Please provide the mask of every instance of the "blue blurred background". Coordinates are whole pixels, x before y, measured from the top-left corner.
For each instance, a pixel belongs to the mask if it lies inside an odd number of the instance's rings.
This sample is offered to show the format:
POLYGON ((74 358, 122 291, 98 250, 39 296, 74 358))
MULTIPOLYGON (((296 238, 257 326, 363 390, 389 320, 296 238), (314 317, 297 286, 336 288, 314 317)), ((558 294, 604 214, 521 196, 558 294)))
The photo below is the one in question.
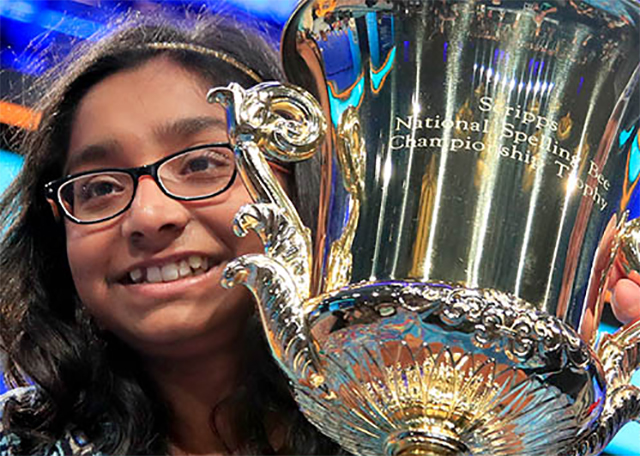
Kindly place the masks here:
MULTIPOLYGON (((31 113, 28 109, 35 95, 27 91, 33 81, 61 57, 65 55, 74 43, 87 39, 93 39, 106 29, 105 25, 118 16, 131 9, 151 14, 159 9, 177 12, 186 9, 197 11, 202 7, 230 14, 242 21, 260 22, 276 41, 283 26, 298 0, 216 0, 194 1, 161 1, 143 0, 121 1, 97 0, 0 0, 0 193, 10 184, 20 170, 22 158, 12 151, 12 138, 15 132, 28 127, 31 113)), ((634 456, 640 456, 640 423, 627 424, 608 447, 605 454, 634 456)), ((601 330, 609 332, 616 329, 617 324, 611 313, 605 313, 601 330)), ((640 164, 640 152, 638 148, 638 127, 629 133, 634 135, 631 153, 640 164)), ((634 378, 635 384, 640 386, 640 372, 634 378)), ((0 392, 4 391, 4 385, 0 382, 0 392)))

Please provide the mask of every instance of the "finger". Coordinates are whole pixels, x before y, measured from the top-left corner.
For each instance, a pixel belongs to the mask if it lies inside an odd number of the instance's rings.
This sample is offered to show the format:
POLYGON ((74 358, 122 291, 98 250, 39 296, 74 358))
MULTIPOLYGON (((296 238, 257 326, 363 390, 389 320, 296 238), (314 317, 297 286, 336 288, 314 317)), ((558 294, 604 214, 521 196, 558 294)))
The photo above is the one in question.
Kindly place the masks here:
POLYGON ((591 339, 594 335, 595 331, 594 332, 595 321, 593 308, 588 308, 583 315, 579 330, 580 331, 580 335, 585 342, 590 343, 591 339))
POLYGON ((614 314, 618 320, 625 324, 640 318, 640 286, 633 281, 627 278, 624 278, 619 280, 614 289, 613 293, 612 306, 614 314))

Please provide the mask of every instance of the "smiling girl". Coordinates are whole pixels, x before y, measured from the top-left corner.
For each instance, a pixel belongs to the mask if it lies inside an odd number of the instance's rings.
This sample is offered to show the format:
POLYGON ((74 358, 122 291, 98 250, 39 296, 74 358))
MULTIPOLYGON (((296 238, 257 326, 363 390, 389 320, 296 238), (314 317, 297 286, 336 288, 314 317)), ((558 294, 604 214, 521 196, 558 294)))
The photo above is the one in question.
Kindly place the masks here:
MULTIPOLYGON (((223 108, 205 102, 208 89, 235 81, 247 87, 261 81, 281 78, 270 49, 255 37, 223 21, 215 24, 200 19, 184 28, 153 24, 127 25, 110 37, 78 52, 61 73, 42 101, 43 120, 36 131, 23 141, 24 171, 4 199, 0 210, 6 235, 0 254, 0 328, 9 378, 16 389, 3 398, 0 454, 310 454, 334 454, 337 448, 308 425, 291 399, 285 379, 271 361, 261 332, 253 317, 253 300, 242 286, 227 291, 219 285, 225 263, 241 254, 262 250, 258 237, 237 238, 231 230, 234 214, 251 199, 236 173, 233 153, 229 146, 223 108)), ((293 180, 291 173, 279 167, 277 172, 285 187, 293 180)))

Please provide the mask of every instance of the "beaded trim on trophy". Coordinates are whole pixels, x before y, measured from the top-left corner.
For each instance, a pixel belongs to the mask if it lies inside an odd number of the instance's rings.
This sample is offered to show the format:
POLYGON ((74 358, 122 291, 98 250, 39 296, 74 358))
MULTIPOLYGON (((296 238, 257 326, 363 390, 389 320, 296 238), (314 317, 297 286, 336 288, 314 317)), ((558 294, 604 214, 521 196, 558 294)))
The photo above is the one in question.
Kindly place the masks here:
MULTIPOLYGON (((524 300, 495 290, 472 289, 441 282, 422 283, 394 282, 383 286, 365 283, 340 292, 338 299, 351 302, 353 309, 343 311, 358 311, 364 314, 374 312, 383 317, 391 315, 399 308, 415 312, 432 321, 436 318, 446 327, 473 334, 473 341, 478 347, 501 349, 512 361, 520 363, 534 363, 546 366, 584 368, 593 357, 588 346, 581 341, 578 334, 555 318, 535 311, 524 300)), ((323 305, 311 315, 311 321, 333 301, 329 296, 323 305)))

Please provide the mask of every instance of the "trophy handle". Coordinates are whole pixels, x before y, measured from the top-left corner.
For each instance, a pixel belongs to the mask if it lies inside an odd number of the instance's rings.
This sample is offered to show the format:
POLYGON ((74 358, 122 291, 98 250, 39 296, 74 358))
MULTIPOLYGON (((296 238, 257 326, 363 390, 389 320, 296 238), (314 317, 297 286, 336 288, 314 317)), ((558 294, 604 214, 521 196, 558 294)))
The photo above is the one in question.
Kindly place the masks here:
POLYGON ((614 333, 604 335, 597 347, 597 353, 603 365, 607 386, 607 395, 603 411, 593 429, 585 433, 573 446, 572 450, 562 456, 588 456, 600 454, 616 433, 627 423, 640 418, 640 388, 630 384, 631 376, 640 366, 640 320, 625 326, 614 333))
MULTIPOLYGON (((638 421, 640 417, 640 389, 630 384, 631 378, 635 371, 640 369, 640 319, 624 326, 612 334, 605 334, 597 348, 597 352, 603 363, 608 387, 615 391, 619 390, 624 391, 635 398, 635 411, 630 418, 638 421)), ((614 261, 627 277, 636 276, 640 273, 640 217, 624 223, 617 237, 616 250, 614 261)))
MULTIPOLYGON (((599 454, 623 425, 633 420, 640 422, 640 389, 630 383, 632 375, 640 368, 640 319, 624 326, 612 334, 605 334, 594 349, 603 366, 607 388, 607 396, 602 413, 593 430, 589 431, 574 445, 570 455, 583 456, 599 454)), ((640 271, 640 219, 623 222, 617 236, 611 262, 622 269, 627 276, 640 271)))
POLYGON ((263 153, 276 160, 287 162, 301 161, 311 157, 324 138, 326 124, 321 109, 312 96, 298 88, 268 81, 246 90, 234 83, 224 88, 211 89, 206 98, 211 103, 219 103, 226 109, 230 141, 234 147, 238 170, 254 202, 241 208, 235 218, 234 231, 239 236, 244 236, 251 230, 257 234, 265 246, 265 253, 245 255, 229 263, 224 272, 223 285, 230 287, 241 283, 255 295, 263 326, 272 351, 279 364, 291 379, 305 379, 314 382, 310 341, 304 322, 304 303, 310 295, 312 247, 310 230, 303 224, 294 206, 278 181, 263 153))

